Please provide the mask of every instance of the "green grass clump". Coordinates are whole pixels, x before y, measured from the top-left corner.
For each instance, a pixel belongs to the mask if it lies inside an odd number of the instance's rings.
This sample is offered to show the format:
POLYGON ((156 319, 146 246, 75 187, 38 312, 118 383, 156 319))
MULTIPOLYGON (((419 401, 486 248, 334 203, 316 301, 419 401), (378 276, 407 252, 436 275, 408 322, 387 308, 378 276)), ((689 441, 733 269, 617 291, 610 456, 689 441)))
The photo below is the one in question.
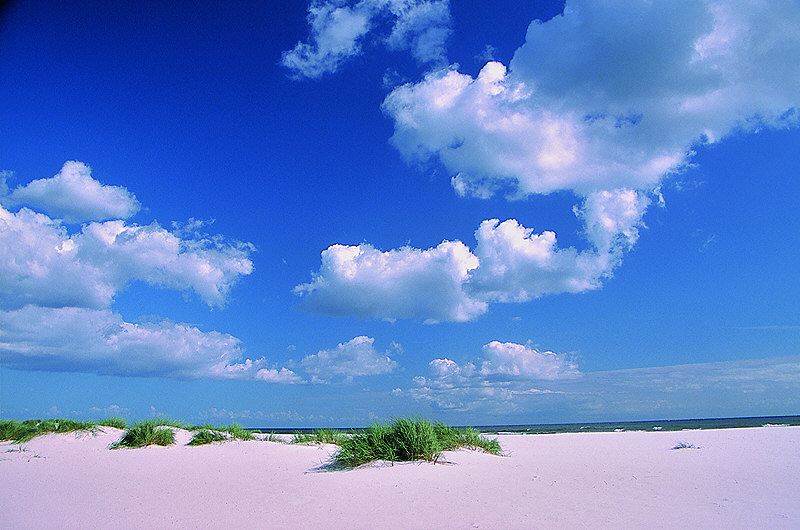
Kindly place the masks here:
MULTIPOLYGON (((154 426, 159 427, 169 427, 183 429, 191 430, 184 421, 176 420, 166 417, 158 417, 151 420, 147 420, 147 422, 152 422, 154 426)), ((139 423, 145 423, 144 421, 139 423)))
POLYGON ((16 440, 16 433, 19 422, 12 420, 0 420, 0 440, 5 441, 12 440, 16 440))
POLYGON ((85 431, 92 432, 96 431, 97 427, 97 423, 79 421, 61 418, 63 419, 43 419, 45 420, 34 419, 22 421, 8 420, 0 420, 0 440, 7 441, 13 441, 17 443, 27 442, 36 437, 41 435, 53 433, 65 433, 85 431))
POLYGON ((174 444, 175 440, 174 432, 169 427, 172 425, 162 425, 156 420, 148 420, 135 423, 125 432, 119 441, 111 445, 112 450, 122 447, 133 448, 138 448, 153 445, 167 446, 174 444))
POLYGON ((208 425, 190 428, 196 431, 191 440, 187 445, 193 446, 233 440, 244 440, 242 441, 254 440, 255 436, 249 431, 238 424, 234 423, 226 427, 215 427, 208 425))
POLYGON ((123 430, 127 428, 127 422, 124 418, 118 417, 110 417, 102 420, 97 423, 98 426, 105 427, 109 427, 121 429, 123 430))
POLYGON ((237 422, 230 425, 219 430, 227 433, 234 439, 246 441, 255 439, 253 433, 242 427, 237 422))
POLYGON ((315 429, 309 433, 297 432, 289 443, 294 444, 332 444, 341 446, 349 436, 335 429, 315 429))
POLYGON ((195 432, 190 442, 186 445, 193 446, 205 445, 218 442, 223 442, 228 440, 227 436, 217 431, 204 429, 195 432))
POLYGON ((399 418, 388 424, 375 423, 363 432, 355 433, 345 439, 330 461, 333 467, 353 468, 376 460, 399 461, 409 461, 422 460, 434 462, 438 461, 443 451, 452 450, 462 447, 479 448, 496 455, 501 454, 501 448, 496 439, 490 440, 482 436, 473 429, 459 429, 417 418, 399 418))
POLYGON ((274 433, 267 433, 263 439, 264 441, 284 444, 288 443, 285 439, 278 435, 274 433))
POLYGON ((442 450, 454 450, 459 448, 476 449, 481 449, 490 454, 499 455, 502 451, 501 447, 497 439, 490 439, 483 436, 473 428, 469 427, 465 428, 453 428, 442 424, 436 423, 434 429, 442 450))

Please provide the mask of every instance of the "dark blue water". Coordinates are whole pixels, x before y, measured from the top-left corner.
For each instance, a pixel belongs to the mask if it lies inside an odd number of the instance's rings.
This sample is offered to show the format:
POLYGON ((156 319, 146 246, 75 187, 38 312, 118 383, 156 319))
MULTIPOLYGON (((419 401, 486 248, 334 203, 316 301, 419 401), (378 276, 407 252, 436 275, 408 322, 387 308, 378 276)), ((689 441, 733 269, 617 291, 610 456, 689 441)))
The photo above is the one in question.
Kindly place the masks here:
POLYGON ((481 432, 493 434, 502 433, 544 434, 582 432, 640 431, 656 430, 673 431, 704 429, 716 429, 769 426, 774 425, 800 425, 800 416, 772 416, 764 417, 693 419, 640 421, 587 423, 547 424, 531 425, 479 426, 475 428, 481 432))
MULTIPOLYGON (((674 431, 702 429, 715 429, 753 427, 780 425, 800 426, 800 416, 768 416, 758 417, 695 419, 666 420, 580 423, 515 425, 495 425, 473 426, 480 432, 490 434, 506 433, 529 434, 542 434, 588 432, 643 431, 655 430, 674 431)), ((254 430, 276 433, 289 434, 300 432, 312 432, 313 428, 263 428, 254 430)), ((336 430, 348 432, 357 431, 362 429, 341 428, 336 430)))

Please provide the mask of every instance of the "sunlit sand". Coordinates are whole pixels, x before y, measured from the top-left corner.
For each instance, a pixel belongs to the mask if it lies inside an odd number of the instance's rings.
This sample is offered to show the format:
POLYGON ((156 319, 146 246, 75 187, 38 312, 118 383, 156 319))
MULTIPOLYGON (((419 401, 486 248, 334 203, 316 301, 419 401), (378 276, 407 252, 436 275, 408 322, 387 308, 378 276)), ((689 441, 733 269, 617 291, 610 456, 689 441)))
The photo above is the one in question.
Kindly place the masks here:
POLYGON ((96 434, 51 434, 20 444, 0 443, 0 510, 3 528, 186 528, 235 526, 285 528, 660 528, 797 528, 800 523, 800 427, 764 427, 760 428, 680 431, 587 433, 497 436, 506 456, 498 457, 478 451, 459 450, 443 454, 444 463, 375 463, 350 471, 321 471, 336 447, 332 445, 289 445, 263 441, 239 441, 195 447, 184 446, 192 435, 178 429, 174 446, 108 450, 109 445, 119 440, 123 431, 109 427, 96 434))

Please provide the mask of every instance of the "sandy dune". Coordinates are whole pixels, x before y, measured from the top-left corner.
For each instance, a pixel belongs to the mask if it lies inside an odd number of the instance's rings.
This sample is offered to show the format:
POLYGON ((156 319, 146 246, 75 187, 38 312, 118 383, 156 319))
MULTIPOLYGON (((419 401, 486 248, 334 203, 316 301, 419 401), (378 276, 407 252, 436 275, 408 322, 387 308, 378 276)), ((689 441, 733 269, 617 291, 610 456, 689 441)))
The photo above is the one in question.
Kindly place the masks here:
MULTIPOLYGON (((107 446, 120 438, 121 431, 110 429, 98 435, 47 435, 20 445, 0 443, 0 525, 4 528, 184 528, 237 526, 259 528, 800 528, 800 427, 767 427, 763 428, 670 432, 634 432, 499 436, 506 458, 470 451, 446 452, 447 464, 416 463, 372 466, 345 472, 315 472, 336 447, 292 446, 256 441, 197 447, 173 446, 108 451, 107 446), (700 448, 672 450, 682 440, 700 448)), ((184 432, 178 441, 189 441, 184 432)))

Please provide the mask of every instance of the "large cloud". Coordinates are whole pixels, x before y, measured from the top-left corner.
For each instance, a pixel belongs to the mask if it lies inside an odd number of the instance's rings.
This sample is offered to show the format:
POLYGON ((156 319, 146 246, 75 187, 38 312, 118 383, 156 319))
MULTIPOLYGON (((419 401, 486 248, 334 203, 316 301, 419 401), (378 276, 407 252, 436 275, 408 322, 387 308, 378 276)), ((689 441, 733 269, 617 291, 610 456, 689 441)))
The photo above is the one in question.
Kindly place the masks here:
POLYGON ((486 304, 467 295, 463 288, 471 270, 477 267, 478 260, 463 243, 446 241, 426 251, 408 247, 384 252, 365 244, 354 246, 334 245, 322 252, 322 264, 319 272, 314 274, 311 282, 295 287, 295 293, 304 296, 305 305, 310 309, 334 315, 354 315, 367 318, 395 319, 400 318, 420 318, 432 321, 467 321, 486 310, 486 304))
POLYGON ((120 316, 106 309, 97 310, 73 307, 49 308, 27 306, 17 310, 0 312, 0 352, 5 366, 17 369, 60 371, 77 371, 109 375, 190 378, 248 379, 287 383, 297 382, 301 379, 289 369, 270 367, 265 359, 244 359, 239 340, 232 336, 214 331, 204 332, 193 326, 165 321, 150 323, 131 323, 123 321, 120 316))
POLYGON ((695 143, 716 141, 736 131, 748 131, 763 126, 796 125, 800 83, 800 7, 796 2, 651 2, 620 6, 610 2, 568 1, 563 15, 544 23, 535 20, 529 27, 525 43, 515 54, 508 69, 497 61, 488 63, 476 78, 451 70, 430 74, 421 82, 399 87, 387 97, 383 108, 396 124, 392 144, 409 158, 438 158, 453 175, 453 186, 459 194, 485 197, 510 186, 512 194, 547 193, 568 188, 582 195, 616 188, 651 189, 667 174, 685 164, 695 143))
MULTIPOLYGON (((230 289, 241 276, 252 273, 251 245, 201 233, 203 223, 192 220, 169 231, 154 223, 144 227, 117 219, 87 223, 71 233, 63 221, 24 207, 15 212, 0 206, 0 353, 4 365, 12 368, 86 372, 132 376, 155 376, 181 378, 241 378, 277 382, 297 382, 301 379, 288 369, 268 366, 265 359, 244 359, 236 337, 214 331, 204 332, 196 327, 164 320, 150 323, 129 323, 110 310, 116 294, 133 281, 144 281, 151 285, 193 292, 212 307, 225 305, 230 289)), ((90 176, 88 168, 80 162, 68 162, 54 178, 35 181, 18 188, 4 199, 5 204, 20 202, 48 211, 70 222, 129 216, 140 206, 124 188, 104 186, 90 176)), ((5 194, 7 173, 1 173, 0 182, 5 194)))
POLYGON ((374 339, 366 336, 358 336, 347 342, 338 344, 335 348, 320 351, 315 354, 304 357, 300 364, 303 370, 311 376, 312 382, 321 383, 339 379, 349 382, 355 377, 385 374, 394 371, 398 366, 397 362, 391 359, 388 352, 379 352, 374 347, 374 339))
POLYGON ((574 248, 558 249, 555 232, 546 231, 539 234, 511 219, 500 223, 497 219, 484 221, 476 232, 477 245, 475 252, 481 265, 473 272, 468 284, 469 292, 483 300, 505 302, 525 302, 548 294, 577 293, 598 288, 621 262, 623 253, 635 243, 642 218, 648 203, 647 197, 632 190, 616 190, 612 192, 597 192, 586 198, 581 208, 576 208, 576 214, 584 220, 586 236, 593 248, 580 252, 574 248))
POLYGON ((325 74, 335 72, 344 61, 361 53, 362 45, 368 34, 377 32, 390 48, 400 50, 410 50, 415 59, 422 63, 434 63, 443 61, 446 40, 450 34, 449 0, 315 0, 310 5, 308 15, 310 34, 308 42, 300 42, 291 50, 283 53, 281 62, 298 77, 318 78, 325 74), (393 23, 388 35, 383 35, 383 26, 386 19, 393 23))
POLYGON ((29 304, 51 307, 76 307, 99 308, 109 307, 115 294, 133 281, 140 280, 154 285, 195 292, 209 305, 224 305, 230 287, 242 276, 252 272, 252 263, 248 256, 252 249, 250 245, 205 237, 183 238, 155 224, 145 226, 129 225, 120 220, 84 225, 80 232, 72 234, 58 221, 23 207, 17 214, 0 207, 0 309, 14 309, 29 304))
POLYGON ((76 161, 68 161, 63 166, 59 173, 51 178, 35 180, 24 186, 18 187, 4 197, 4 190, 0 188, 0 202, 7 206, 20 205, 27 205, 44 212, 67 223, 80 223, 90 221, 103 221, 111 219, 128 219, 140 209, 140 205, 133 194, 122 187, 103 185, 91 177, 91 169, 84 164, 76 161))
POLYGON ((348 246, 334 245, 322 252, 322 265, 310 282, 296 287, 295 293, 304 296, 305 307, 328 314, 388 319, 409 318, 429 321, 470 321, 487 311, 489 302, 525 302, 548 294, 581 292, 598 288, 620 263, 624 252, 636 241, 648 200, 643 194, 625 189, 591 194, 575 212, 583 220, 590 249, 580 251, 574 248, 559 249, 554 232, 546 231, 539 234, 511 219, 501 222, 496 219, 484 221, 475 233, 477 243, 474 253, 461 242, 446 241, 434 248, 423 250, 408 247, 382 252, 368 245, 348 246))
POLYGON ((737 132, 797 125, 800 78, 800 6, 792 2, 644 2, 622 7, 611 2, 569 1, 563 14, 543 23, 536 20, 529 26, 525 43, 516 52, 508 68, 499 62, 488 62, 475 78, 453 68, 430 73, 422 81, 401 86, 388 95, 382 108, 394 122, 393 145, 409 160, 437 159, 452 173, 451 184, 458 195, 487 198, 500 191, 513 198, 571 190, 582 203, 573 209, 581 221, 589 249, 558 248, 554 231, 535 232, 514 221, 485 220, 476 233, 477 245, 459 275, 442 279, 451 296, 411 306, 405 302, 426 296, 420 285, 396 274, 397 263, 414 264, 415 277, 427 276, 422 250, 389 251, 367 264, 353 257, 366 247, 332 247, 323 253, 323 265, 312 283, 298 287, 310 307, 331 313, 372 317, 467 321, 486 311, 485 302, 522 302, 551 293, 580 292, 599 287, 636 242, 650 198, 665 177, 689 164, 692 151, 699 143, 715 142, 737 132), (360 298, 376 291, 382 293, 369 308, 360 298), (341 257, 331 266, 329 254, 341 257))

